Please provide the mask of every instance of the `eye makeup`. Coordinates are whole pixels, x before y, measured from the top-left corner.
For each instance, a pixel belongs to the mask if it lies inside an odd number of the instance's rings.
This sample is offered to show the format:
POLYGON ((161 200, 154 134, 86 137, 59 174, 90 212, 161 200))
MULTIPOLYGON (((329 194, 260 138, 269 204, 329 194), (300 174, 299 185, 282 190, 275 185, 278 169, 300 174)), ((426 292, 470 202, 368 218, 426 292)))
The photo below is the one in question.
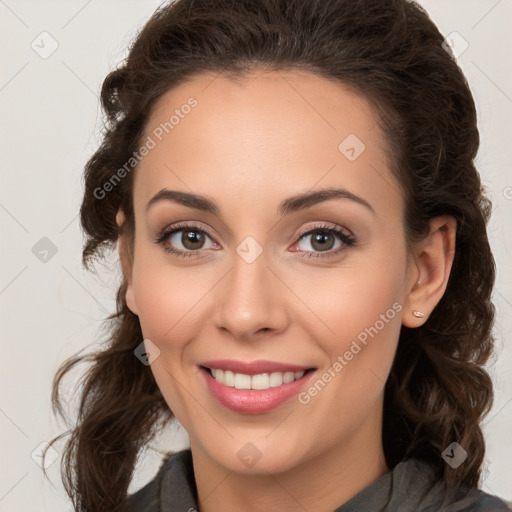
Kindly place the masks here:
MULTIPOLYGON (((303 230, 296 236, 297 240, 292 246, 299 257, 311 259, 324 259, 336 257, 342 252, 357 244, 357 239, 350 231, 337 225, 332 225, 325 223, 320 223, 303 230), (310 237, 316 234, 314 241, 316 243, 331 239, 339 241, 339 246, 334 250, 319 251, 311 250, 304 251, 298 248, 302 240, 310 237)), ((219 250, 220 245, 215 241, 215 237, 207 230, 192 221, 186 221, 169 226, 159 232, 153 241, 156 244, 161 246, 165 252, 179 258, 204 257, 207 250, 219 250), (196 238, 205 240, 209 238, 215 247, 208 249, 201 248, 195 249, 185 249, 176 248, 171 242, 177 233, 187 233, 196 233, 196 238)), ((183 245, 183 234, 179 242, 183 245)))

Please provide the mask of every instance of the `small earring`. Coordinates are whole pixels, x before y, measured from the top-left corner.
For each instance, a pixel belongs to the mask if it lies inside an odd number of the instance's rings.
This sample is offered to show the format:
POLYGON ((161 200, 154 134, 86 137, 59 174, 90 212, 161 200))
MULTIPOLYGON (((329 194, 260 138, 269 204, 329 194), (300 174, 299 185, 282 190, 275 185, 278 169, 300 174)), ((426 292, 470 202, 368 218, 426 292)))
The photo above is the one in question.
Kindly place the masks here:
POLYGON ((421 312, 416 310, 413 310, 412 312, 415 317, 419 318, 423 318, 425 316, 424 313, 421 312))

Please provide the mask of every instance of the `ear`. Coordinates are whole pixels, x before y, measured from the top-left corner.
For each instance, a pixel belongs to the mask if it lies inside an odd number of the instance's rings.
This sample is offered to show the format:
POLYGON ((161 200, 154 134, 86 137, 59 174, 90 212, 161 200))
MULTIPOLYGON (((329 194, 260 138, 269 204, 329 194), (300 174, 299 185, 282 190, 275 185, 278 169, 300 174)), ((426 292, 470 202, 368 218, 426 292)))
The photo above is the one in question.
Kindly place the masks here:
POLYGON ((404 312, 401 323, 407 327, 418 327, 424 323, 442 297, 446 289, 455 254, 456 234, 457 222, 453 217, 446 215, 432 219, 430 223, 430 231, 428 236, 414 245, 411 249, 410 259, 411 264, 408 283, 408 293, 404 306, 404 312), (424 314, 416 316, 413 311, 424 314))
POLYGON ((116 221, 119 230, 118 243, 119 259, 120 259, 123 276, 127 284, 126 286, 125 299, 127 305, 131 312, 138 316, 138 310, 136 304, 134 295, 132 274, 133 270, 133 254, 123 228, 125 217, 123 210, 119 209, 116 216, 116 221))

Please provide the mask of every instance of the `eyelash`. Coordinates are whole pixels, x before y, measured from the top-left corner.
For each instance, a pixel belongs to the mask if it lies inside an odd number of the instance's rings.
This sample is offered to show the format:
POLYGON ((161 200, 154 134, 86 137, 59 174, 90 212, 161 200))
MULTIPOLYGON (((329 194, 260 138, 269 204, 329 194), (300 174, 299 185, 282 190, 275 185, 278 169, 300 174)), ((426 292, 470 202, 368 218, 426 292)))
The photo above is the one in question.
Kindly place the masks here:
MULTIPOLYGON (((301 251, 307 254, 299 257, 317 259, 326 259, 337 255, 348 248, 356 245, 357 241, 355 237, 338 227, 334 227, 325 224, 321 224, 300 232, 297 236, 297 241, 294 245, 298 243, 301 239, 318 231, 330 233, 334 233, 342 243, 344 245, 333 251, 316 252, 312 251, 301 251)), ((177 257, 184 258, 192 257, 201 251, 201 249, 195 251, 191 250, 185 251, 177 250, 169 246, 164 245, 164 242, 172 235, 177 232, 184 231, 193 231, 200 232, 207 235, 211 239, 215 238, 209 232, 192 223, 180 223, 169 228, 162 230, 153 241, 156 244, 161 245, 164 251, 177 257)))

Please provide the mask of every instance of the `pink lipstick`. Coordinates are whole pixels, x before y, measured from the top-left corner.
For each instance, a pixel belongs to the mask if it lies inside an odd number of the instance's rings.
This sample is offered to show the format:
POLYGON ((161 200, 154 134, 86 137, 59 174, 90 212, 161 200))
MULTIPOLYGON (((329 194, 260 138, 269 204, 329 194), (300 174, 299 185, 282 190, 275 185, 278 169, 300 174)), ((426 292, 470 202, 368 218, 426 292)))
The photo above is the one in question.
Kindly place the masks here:
POLYGON ((260 360, 251 362, 247 362, 231 360, 213 360, 201 362, 199 366, 207 387, 213 396, 224 406, 234 411, 249 414, 257 414, 273 410, 297 394, 306 384, 310 380, 315 368, 309 366, 260 360))

